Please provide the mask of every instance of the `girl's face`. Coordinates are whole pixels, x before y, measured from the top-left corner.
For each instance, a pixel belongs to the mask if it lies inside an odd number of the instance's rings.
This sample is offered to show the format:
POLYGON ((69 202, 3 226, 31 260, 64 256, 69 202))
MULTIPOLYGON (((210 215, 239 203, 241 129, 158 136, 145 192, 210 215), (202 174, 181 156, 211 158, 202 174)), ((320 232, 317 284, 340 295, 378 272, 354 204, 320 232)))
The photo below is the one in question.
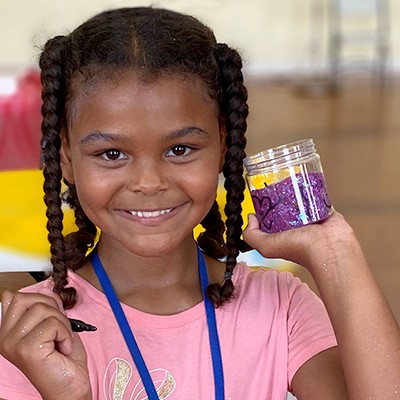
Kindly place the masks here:
POLYGON ((117 248, 121 245, 139 256, 154 256, 166 254, 192 236, 192 230, 207 214, 214 200, 224 153, 224 132, 219 123, 215 104, 209 97, 203 83, 199 80, 176 78, 171 76, 161 77, 151 83, 143 83, 132 74, 121 79, 105 81, 76 96, 68 143, 64 143, 62 150, 62 162, 64 178, 75 184, 81 205, 87 215, 102 231, 102 240, 117 248))

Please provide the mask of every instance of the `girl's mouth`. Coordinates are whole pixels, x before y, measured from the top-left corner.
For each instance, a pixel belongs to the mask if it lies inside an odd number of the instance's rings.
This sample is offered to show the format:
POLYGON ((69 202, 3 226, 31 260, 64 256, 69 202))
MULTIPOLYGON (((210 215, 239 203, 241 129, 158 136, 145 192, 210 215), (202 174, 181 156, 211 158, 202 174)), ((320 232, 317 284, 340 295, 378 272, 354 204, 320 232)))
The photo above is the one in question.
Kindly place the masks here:
POLYGON ((155 218, 160 216, 166 214, 170 213, 173 209, 174 208, 171 208, 167 209, 152 211, 129 211, 130 214, 134 216, 136 216, 140 218, 155 218))

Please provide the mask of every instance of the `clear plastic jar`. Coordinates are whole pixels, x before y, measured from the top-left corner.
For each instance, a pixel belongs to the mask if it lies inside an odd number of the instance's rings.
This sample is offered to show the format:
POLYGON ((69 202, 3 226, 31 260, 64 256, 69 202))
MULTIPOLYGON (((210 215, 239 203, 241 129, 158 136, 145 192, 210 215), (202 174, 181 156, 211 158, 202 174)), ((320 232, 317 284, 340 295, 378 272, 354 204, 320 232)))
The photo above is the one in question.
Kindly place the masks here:
POLYGON ((246 158, 244 162, 247 182, 251 195, 256 214, 260 223, 260 229, 268 233, 274 233, 299 227, 325 219, 331 214, 333 210, 328 195, 319 155, 316 152, 314 143, 312 139, 306 139, 270 149, 246 158))

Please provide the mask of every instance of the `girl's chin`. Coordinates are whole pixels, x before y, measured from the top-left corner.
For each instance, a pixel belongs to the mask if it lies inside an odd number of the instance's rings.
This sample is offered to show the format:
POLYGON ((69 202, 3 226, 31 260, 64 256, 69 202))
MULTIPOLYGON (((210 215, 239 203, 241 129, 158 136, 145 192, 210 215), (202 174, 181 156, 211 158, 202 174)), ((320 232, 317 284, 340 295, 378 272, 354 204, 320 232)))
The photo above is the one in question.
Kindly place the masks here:
POLYGON ((131 243, 125 247, 129 250, 134 254, 141 257, 161 257, 171 253, 179 247, 180 243, 174 241, 168 240, 163 241, 158 238, 149 238, 151 237, 135 241, 135 243, 131 243))

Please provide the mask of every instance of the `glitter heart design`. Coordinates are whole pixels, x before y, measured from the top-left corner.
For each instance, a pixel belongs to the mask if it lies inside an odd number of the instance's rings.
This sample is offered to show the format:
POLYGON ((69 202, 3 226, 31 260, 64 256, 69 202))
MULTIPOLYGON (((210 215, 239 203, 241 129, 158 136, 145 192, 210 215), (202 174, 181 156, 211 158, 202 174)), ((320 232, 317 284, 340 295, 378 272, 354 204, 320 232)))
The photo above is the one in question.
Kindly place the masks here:
POLYGON ((253 202, 255 209, 257 215, 261 217, 261 222, 260 220, 261 229, 267 232, 271 230, 273 220, 269 221, 269 215, 272 210, 279 204, 279 200, 276 204, 273 204, 271 197, 267 195, 261 196, 260 198, 255 195, 252 195, 253 202))

